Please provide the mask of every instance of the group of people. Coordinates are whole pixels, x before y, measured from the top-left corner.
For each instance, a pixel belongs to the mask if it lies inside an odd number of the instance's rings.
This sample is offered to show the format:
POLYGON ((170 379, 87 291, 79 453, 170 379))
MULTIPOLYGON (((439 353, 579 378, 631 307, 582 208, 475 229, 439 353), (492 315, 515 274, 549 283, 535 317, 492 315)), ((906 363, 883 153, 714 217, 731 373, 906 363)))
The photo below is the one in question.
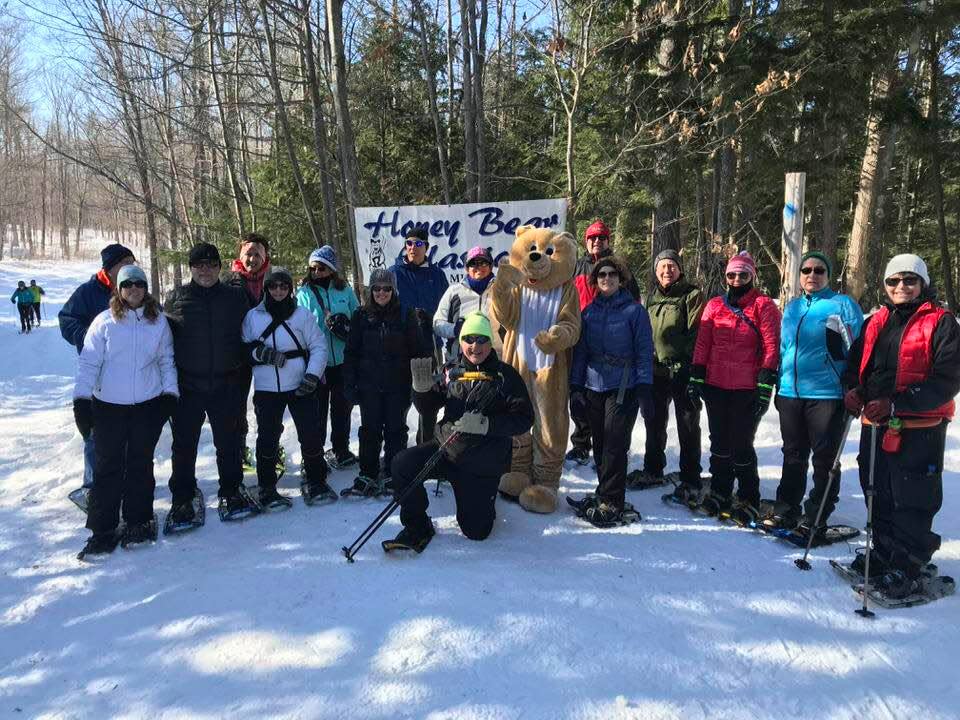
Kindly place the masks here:
MULTIPOLYGON (((466 252, 464 281, 453 285, 430 260, 427 232, 413 227, 393 269, 373 269, 362 305, 341 274, 335 251, 327 245, 312 252, 299 283, 285 269, 271 266, 267 239, 248 233, 223 281, 218 248, 202 242, 189 252, 191 280, 171 293, 160 312, 130 251, 117 244, 103 249, 103 269, 68 300, 60 316, 63 335, 81 351, 74 410, 85 444, 90 491, 88 555, 113 550, 121 513, 134 543, 152 520, 152 454, 163 422, 170 417, 173 432, 172 519, 188 524, 196 511, 195 453, 204 416, 210 421, 217 453, 221 518, 232 519, 291 502, 277 491, 277 461, 284 412, 289 409, 301 444, 305 500, 328 502, 336 497, 326 481, 329 469, 360 465, 356 479, 340 495, 371 497, 392 493, 401 498, 402 531, 392 546, 423 550, 433 534, 425 489, 411 487, 428 458, 441 454, 434 474, 451 482, 457 501, 457 519, 468 538, 484 539, 493 527, 498 478, 510 467, 511 440, 538 422, 523 380, 497 356, 503 337, 489 299, 497 275, 489 248, 475 247, 466 252), (243 490, 247 398, 252 380, 257 427, 255 451, 259 496, 255 502, 243 490), (360 408, 359 459, 348 448, 352 406, 360 408), (412 402, 420 415, 415 448, 409 449, 406 420, 412 402), (324 454, 328 416, 332 449, 324 454)), ((863 417, 860 478, 876 487, 874 571, 889 593, 907 593, 940 543, 931 526, 940 504, 944 438, 960 383, 960 331, 954 318, 937 303, 925 264, 915 255, 896 255, 883 273, 888 302, 865 323, 857 303, 829 288, 833 272, 829 257, 811 250, 800 263, 801 295, 781 310, 757 285, 756 263, 743 251, 725 266, 726 291, 710 300, 685 276, 681 254, 669 249, 654 258, 652 288, 644 297, 627 265, 611 251, 609 229, 598 221, 588 228, 573 280, 580 298, 581 330, 570 361, 570 413, 574 426, 568 462, 596 465, 598 489, 575 504, 579 515, 600 528, 639 520, 625 490, 675 483, 666 500, 743 524, 821 533, 838 499, 839 479, 834 474, 851 416, 863 417), (754 435, 775 394, 783 442, 783 467, 775 498, 761 503, 754 435), (647 427, 643 467, 628 473, 629 443, 639 414, 647 427), (665 474, 668 415, 672 403, 677 423, 679 472, 665 474), (700 412, 705 406, 709 430, 709 481, 701 478, 700 412), (877 433, 880 448, 871 461, 870 433, 877 433), (804 503, 811 455, 814 486, 804 503)))
POLYGON ((41 309, 42 297, 46 294, 42 287, 36 284, 36 280, 31 279, 29 286, 22 279, 18 284, 11 297, 11 303, 17 306, 20 322, 20 334, 30 333, 34 325, 40 326, 41 321, 41 309))

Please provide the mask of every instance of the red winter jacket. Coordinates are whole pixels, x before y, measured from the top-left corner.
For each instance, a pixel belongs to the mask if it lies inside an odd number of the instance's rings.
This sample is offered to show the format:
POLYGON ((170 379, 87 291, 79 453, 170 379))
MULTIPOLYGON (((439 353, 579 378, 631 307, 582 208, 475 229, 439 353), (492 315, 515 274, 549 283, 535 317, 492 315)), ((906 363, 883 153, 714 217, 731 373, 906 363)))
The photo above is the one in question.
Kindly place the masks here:
POLYGON ((692 364, 706 366, 706 384, 728 390, 755 390, 760 369, 765 368, 776 372, 779 364, 779 341, 781 313, 771 298, 753 288, 741 298, 738 305, 748 322, 729 307, 725 295, 712 298, 707 304, 700 321, 692 364))
MULTIPOLYGON (((899 348, 895 387, 897 393, 902 393, 911 386, 924 382, 928 378, 933 361, 933 349, 932 338, 935 330, 946 310, 929 301, 922 304, 910 318, 903 330, 899 348)), ((884 306, 874 314, 864 329, 864 342, 859 371, 861 383, 865 381, 864 374, 870 361, 877 338, 890 316, 890 310, 884 306)), ((952 399, 938 407, 925 411, 896 412, 900 416, 952 419, 956 407, 952 399)))

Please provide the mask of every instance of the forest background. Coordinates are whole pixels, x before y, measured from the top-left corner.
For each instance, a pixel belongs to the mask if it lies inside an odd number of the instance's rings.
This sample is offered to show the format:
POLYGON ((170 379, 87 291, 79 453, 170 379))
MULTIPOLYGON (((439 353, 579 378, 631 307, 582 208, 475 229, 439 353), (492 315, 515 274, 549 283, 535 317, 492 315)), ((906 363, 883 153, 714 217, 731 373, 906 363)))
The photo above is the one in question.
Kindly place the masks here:
POLYGON ((301 269, 311 249, 327 242, 337 248, 348 275, 356 273, 352 207, 457 203, 567 197, 569 230, 579 235, 599 217, 614 230, 614 247, 648 280, 650 258, 666 246, 684 250, 686 271, 713 292, 719 288, 726 256, 746 248, 758 258, 762 284, 775 294, 779 286, 785 172, 805 172, 804 246, 832 257, 841 287, 868 308, 878 303, 882 265, 895 252, 915 252, 926 258, 941 298, 956 309, 960 244, 960 4, 943 0, 545 0, 51 0, 0 0, 0 254, 68 259, 81 253, 82 232, 149 247, 152 286, 163 291, 184 281, 186 249, 199 239, 216 242, 226 257, 235 257, 237 236, 252 229, 270 238, 275 262, 301 269))

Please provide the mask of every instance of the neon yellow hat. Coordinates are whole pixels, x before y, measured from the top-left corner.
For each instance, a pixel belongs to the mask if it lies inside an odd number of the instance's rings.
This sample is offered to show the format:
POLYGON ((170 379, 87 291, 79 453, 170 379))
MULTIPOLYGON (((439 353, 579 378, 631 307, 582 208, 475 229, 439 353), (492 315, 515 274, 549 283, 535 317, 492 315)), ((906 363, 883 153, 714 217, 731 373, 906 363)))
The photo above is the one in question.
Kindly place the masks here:
POLYGON ((466 315, 460 333, 459 340, 468 335, 480 335, 493 339, 493 334, 491 324, 488 318, 480 312, 476 311, 466 315))

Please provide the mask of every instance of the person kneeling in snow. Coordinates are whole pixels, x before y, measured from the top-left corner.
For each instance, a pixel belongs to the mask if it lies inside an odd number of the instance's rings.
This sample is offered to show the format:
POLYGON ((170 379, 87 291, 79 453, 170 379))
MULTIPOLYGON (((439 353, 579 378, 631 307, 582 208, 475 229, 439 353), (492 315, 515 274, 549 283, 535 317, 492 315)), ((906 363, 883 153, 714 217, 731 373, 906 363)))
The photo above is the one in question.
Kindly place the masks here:
POLYGON ((515 369, 499 360, 492 346, 493 334, 489 318, 477 311, 466 316, 459 337, 461 356, 445 366, 445 377, 435 385, 429 358, 411 359, 415 404, 420 412, 435 412, 442 406, 445 411, 434 440, 399 453, 392 461, 392 474, 395 496, 402 499, 400 516, 403 528, 395 540, 384 542, 384 550, 411 549, 421 553, 436 532, 427 513, 428 497, 422 483, 404 497, 404 493, 431 456, 442 450, 439 467, 451 484, 455 494, 458 525, 468 538, 481 541, 489 536, 495 519, 495 502, 500 476, 508 470, 511 460, 513 436, 528 432, 533 424, 534 412, 526 387, 515 369))

